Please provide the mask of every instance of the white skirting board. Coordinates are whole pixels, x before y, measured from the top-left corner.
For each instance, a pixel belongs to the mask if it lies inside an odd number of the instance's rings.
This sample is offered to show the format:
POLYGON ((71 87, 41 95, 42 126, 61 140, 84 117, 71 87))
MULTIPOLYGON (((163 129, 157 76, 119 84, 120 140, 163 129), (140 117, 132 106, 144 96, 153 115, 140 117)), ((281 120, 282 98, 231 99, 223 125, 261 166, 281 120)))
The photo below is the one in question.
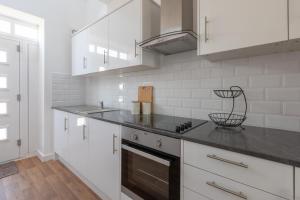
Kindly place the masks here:
POLYGON ((44 162, 55 159, 55 157, 54 153, 49 154, 45 154, 42 152, 38 150, 37 150, 36 154, 41 161, 44 162))

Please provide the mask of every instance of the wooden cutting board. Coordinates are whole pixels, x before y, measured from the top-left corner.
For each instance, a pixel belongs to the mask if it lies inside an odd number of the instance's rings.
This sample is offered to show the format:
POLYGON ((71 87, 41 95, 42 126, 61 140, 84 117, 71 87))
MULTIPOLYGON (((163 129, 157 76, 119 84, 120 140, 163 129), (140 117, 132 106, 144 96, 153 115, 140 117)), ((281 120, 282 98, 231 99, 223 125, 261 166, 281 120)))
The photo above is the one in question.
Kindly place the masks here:
POLYGON ((152 103, 153 101, 153 86, 140 86, 138 89, 138 101, 141 102, 152 103))

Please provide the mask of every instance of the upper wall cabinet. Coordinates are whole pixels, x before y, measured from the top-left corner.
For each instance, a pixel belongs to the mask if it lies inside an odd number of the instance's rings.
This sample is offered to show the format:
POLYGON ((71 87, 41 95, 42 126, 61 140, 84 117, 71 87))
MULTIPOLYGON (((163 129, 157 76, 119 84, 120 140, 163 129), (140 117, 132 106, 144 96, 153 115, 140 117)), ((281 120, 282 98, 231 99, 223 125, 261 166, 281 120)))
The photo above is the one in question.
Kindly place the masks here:
POLYGON ((138 43, 152 36, 152 37, 160 34, 160 8, 157 4, 150 0, 131 0, 120 8, 112 12, 95 23, 80 31, 73 36, 72 41, 72 75, 80 75, 118 69, 124 71, 140 70, 145 68, 158 67, 159 65, 159 55, 141 49, 138 45, 138 43))
POLYGON ((199 55, 211 55, 251 47, 284 41, 288 40, 288 7, 287 0, 236 0, 198 0, 199 33, 199 55))
POLYGON ((298 0, 289 0, 290 9, 290 18, 289 16, 290 22, 289 26, 290 28, 290 39, 299 39, 300 37, 300 1, 298 0))

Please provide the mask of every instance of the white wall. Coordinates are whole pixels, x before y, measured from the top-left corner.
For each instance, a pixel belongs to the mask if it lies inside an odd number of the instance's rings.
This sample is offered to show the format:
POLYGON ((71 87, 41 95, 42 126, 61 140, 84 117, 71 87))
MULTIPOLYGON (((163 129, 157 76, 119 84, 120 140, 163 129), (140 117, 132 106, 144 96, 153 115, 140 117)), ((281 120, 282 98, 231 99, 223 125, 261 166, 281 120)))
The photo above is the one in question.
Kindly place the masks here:
MULTIPOLYGON (((289 130, 300 131, 300 52, 277 54, 255 57, 217 62, 211 62, 197 56, 195 51, 171 56, 164 57, 161 68, 154 70, 137 72, 120 75, 98 75, 87 79, 87 103, 96 105, 97 99, 102 99, 106 106, 118 107, 130 110, 132 101, 137 99, 138 86, 143 85, 154 85, 154 112, 161 114, 207 119, 210 112, 228 112, 231 107, 231 102, 219 98, 213 94, 213 89, 224 88, 228 88, 233 85, 238 85, 245 89, 248 100, 249 110, 247 124, 256 126, 277 128, 289 130), (125 86, 124 91, 118 88, 122 82, 125 86), (119 103, 118 100, 121 95, 124 99, 124 103, 119 103)), ((239 112, 245 107, 238 102, 237 107, 239 112)))
MULTIPOLYGON (((108 7, 108 11, 111 11, 116 9, 117 8, 130 1, 131 0, 112 0, 107 3, 108 7)), ((152 0, 155 2, 160 5, 161 0, 152 0)))
MULTIPOLYGON (((70 74, 71 70, 71 31, 74 29, 79 29, 88 23, 94 14, 96 19, 99 15, 96 8, 90 12, 90 5, 100 5, 91 1, 99 1, 97 0, 42 0, 44 1, 36 0, 28 0, 24 1, 14 0, 0 0, 0 4, 37 16, 43 18, 45 21, 45 33, 44 54, 43 56, 45 65, 44 74, 44 103, 44 126, 41 136, 40 152, 41 151, 45 154, 52 153, 53 149, 52 118, 51 101, 51 74, 54 72, 70 74), (89 14, 87 14, 87 9, 89 9, 89 14)), ((98 9, 101 12, 107 9, 102 7, 98 9)))

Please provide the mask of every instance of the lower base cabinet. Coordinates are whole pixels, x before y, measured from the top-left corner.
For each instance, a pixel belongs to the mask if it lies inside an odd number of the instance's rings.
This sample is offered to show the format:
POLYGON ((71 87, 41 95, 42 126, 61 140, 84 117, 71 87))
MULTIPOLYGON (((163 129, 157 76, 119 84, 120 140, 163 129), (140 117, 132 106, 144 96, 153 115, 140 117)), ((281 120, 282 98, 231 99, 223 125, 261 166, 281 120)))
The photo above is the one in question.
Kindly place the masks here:
POLYGON ((97 120, 89 119, 89 157, 89 180, 106 195, 109 199, 114 200, 120 200, 121 190, 121 150, 120 143, 121 145, 120 126, 104 122, 97 120))
POLYGON ((97 190, 96 192, 102 194, 101 198, 107 200, 120 200, 121 192, 121 135, 120 126, 98 120, 83 117, 79 115, 54 110, 54 149, 56 154, 80 174, 85 179, 89 181, 97 190))
MULTIPOLYGON (((207 196, 209 199, 218 200, 239 200, 243 199, 252 200, 284 200, 284 199, 266 192, 241 184, 229 179, 213 174, 203 170, 198 169, 188 165, 184 165, 184 186, 196 192, 200 195, 207 196)), ((196 200, 206 199, 204 197, 201 199, 199 195, 198 199, 197 199, 195 195, 190 195, 196 200)), ((192 199, 186 198, 184 200, 190 200, 192 199)))

